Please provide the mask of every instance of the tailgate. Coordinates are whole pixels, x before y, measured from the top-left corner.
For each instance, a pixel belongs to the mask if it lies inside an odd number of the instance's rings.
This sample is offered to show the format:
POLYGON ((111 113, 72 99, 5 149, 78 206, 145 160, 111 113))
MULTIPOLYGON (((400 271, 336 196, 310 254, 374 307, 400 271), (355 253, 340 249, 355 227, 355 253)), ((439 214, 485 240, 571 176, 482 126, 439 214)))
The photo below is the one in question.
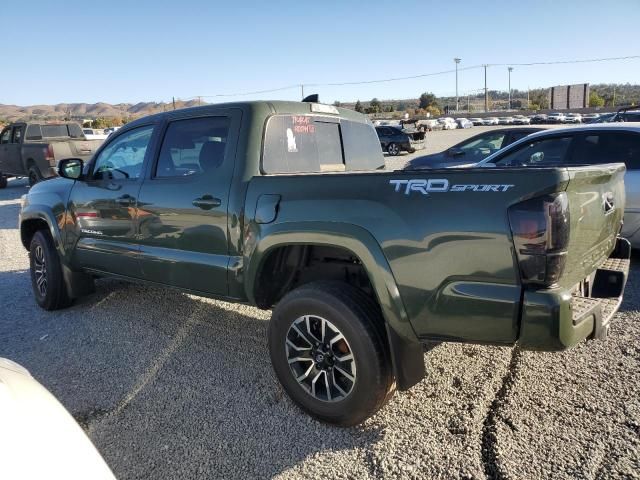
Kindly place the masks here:
POLYGON ((572 287, 590 275, 609 257, 615 246, 617 236, 620 230, 625 204, 624 175, 626 170, 624 164, 607 164, 595 166, 569 168, 569 182, 566 190, 569 202, 570 216, 570 237, 564 274, 560 282, 562 286, 572 287))
POLYGON ((68 140, 64 141, 50 141, 54 151, 54 157, 56 162, 66 158, 77 158, 86 159, 92 156, 93 154, 102 143, 102 140, 68 140))

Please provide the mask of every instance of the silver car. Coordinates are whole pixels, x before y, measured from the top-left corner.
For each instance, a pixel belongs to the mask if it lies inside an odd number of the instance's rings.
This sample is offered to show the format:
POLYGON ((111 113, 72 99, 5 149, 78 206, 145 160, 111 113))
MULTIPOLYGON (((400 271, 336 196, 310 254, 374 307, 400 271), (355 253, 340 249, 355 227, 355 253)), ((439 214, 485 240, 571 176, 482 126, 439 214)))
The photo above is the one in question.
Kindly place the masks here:
MULTIPOLYGON (((640 248, 640 122, 620 123, 594 124, 576 127, 552 129, 532 134, 495 153, 478 163, 473 167, 508 167, 523 166, 538 167, 590 165, 623 162, 626 166, 625 185, 626 197, 624 223, 621 234, 631 241, 633 248, 640 248)), ((624 201, 625 199, 602 199, 603 202, 613 202, 613 209, 616 201, 624 201)))

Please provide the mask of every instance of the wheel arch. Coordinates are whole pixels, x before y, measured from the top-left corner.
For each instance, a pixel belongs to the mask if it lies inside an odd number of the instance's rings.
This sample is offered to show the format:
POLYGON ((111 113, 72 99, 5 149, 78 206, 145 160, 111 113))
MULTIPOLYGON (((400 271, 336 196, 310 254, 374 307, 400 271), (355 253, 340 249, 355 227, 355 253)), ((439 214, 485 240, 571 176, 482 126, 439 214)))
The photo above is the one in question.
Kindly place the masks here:
MULTIPOLYGON (((256 239, 247 246, 244 263, 247 267, 245 271, 245 294, 252 304, 259 304, 256 294, 259 281, 271 255, 279 249, 295 246, 312 246, 333 248, 348 252, 358 260, 365 272, 384 319, 392 360, 394 372, 399 389, 405 390, 421 380, 425 373, 422 347, 411 325, 389 264, 379 244, 367 230, 357 226, 335 222, 290 222, 272 225, 264 225, 267 227, 252 237, 256 239)), ((270 307, 262 305, 262 309, 270 307)))
POLYGON ((55 246, 62 258, 64 254, 64 246, 60 229, 53 213, 49 207, 42 205, 28 205, 20 214, 20 235, 21 241, 25 249, 29 250, 31 240, 36 231, 43 229, 48 230, 52 237, 55 246))

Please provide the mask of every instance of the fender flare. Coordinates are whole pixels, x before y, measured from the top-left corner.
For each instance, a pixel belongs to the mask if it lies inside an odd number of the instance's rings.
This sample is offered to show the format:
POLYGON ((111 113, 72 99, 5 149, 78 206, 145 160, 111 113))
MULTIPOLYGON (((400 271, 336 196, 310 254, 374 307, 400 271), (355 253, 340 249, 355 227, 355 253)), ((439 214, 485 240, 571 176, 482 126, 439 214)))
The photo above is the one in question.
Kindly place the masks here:
POLYGON ((417 383, 424 377, 425 370, 422 345, 418 339, 411 325, 389 264, 378 242, 366 229, 350 224, 335 222, 284 222, 277 224, 259 225, 252 223, 249 230, 253 233, 246 245, 244 263, 247 267, 245 273, 245 293, 250 302, 255 304, 255 283, 264 261, 273 249, 289 245, 317 245, 338 247, 348 250, 360 259, 372 285, 383 314, 388 337, 393 367, 399 390, 405 390, 417 383))
POLYGON ((65 258, 65 249, 64 244, 59 226, 55 216, 52 210, 49 206, 40 204, 29 204, 20 212, 19 221, 22 241, 22 233, 23 223, 32 220, 40 220, 45 222, 48 226, 56 248, 61 258, 65 258))

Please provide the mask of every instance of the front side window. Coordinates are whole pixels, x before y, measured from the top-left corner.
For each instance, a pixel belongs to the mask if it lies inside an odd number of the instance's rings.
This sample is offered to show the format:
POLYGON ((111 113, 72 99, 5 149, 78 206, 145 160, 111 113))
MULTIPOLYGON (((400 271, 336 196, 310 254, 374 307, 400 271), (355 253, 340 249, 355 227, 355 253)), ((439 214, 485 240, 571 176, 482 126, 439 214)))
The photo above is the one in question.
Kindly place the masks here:
POLYGON ((107 179, 114 180, 136 179, 141 176, 145 155, 150 142, 154 127, 151 125, 133 129, 117 137, 102 150, 96 160, 93 172, 93 178, 97 180, 103 180, 107 179))
POLYGON ((159 156, 155 174, 156 177, 165 177, 188 176, 203 173, 208 173, 217 170, 224 162, 230 122, 228 117, 203 117, 183 120, 172 121, 166 131, 159 156))
POLYGON ((8 127, 4 129, 0 135, 0 144, 5 144, 9 143, 11 135, 11 128, 8 127))
POLYGON ((509 153, 499 159, 495 162, 496 166, 514 167, 521 166, 544 166, 565 165, 567 162, 566 155, 571 141, 571 137, 556 137, 533 141, 519 146, 516 150, 509 153))

